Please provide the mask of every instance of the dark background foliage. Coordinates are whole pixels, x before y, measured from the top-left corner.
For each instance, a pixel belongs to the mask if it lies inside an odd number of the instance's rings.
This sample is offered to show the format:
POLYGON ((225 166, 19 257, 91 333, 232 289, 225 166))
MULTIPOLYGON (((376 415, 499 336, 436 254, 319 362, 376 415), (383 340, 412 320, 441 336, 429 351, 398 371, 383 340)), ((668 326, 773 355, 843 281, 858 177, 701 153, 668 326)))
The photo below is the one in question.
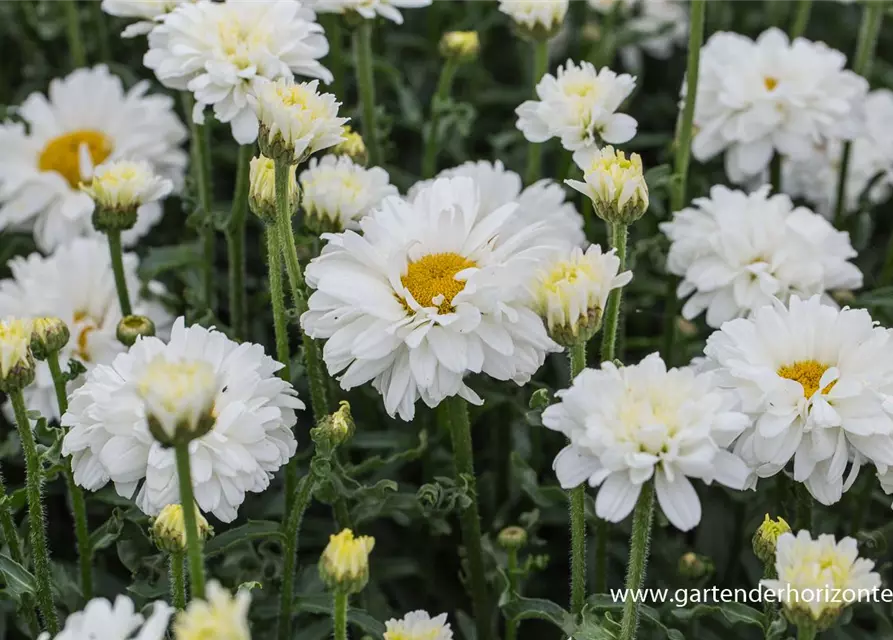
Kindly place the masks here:
MULTIPOLYGON (((356 600, 355 631, 379 639, 383 620, 417 608, 449 613, 458 636, 473 637, 457 554, 460 544, 455 512, 465 494, 453 484, 449 444, 432 411, 422 408, 412 425, 386 418, 378 394, 367 388, 347 394, 359 427, 332 479, 331 493, 345 496, 354 528, 376 537, 369 588, 356 600)), ((442 105, 440 168, 472 159, 498 159, 522 173, 528 146, 514 126, 514 108, 531 94, 531 46, 516 37, 494 2, 436 2, 428 9, 404 11, 405 26, 379 21, 375 36, 377 95, 388 172, 402 191, 418 179, 422 142, 441 65, 437 40, 448 30, 477 29, 483 46, 480 59, 459 69, 451 101, 442 105)), ((486 548, 494 600, 505 587, 505 552, 496 545, 496 535, 504 526, 521 525, 529 531, 530 543, 522 553, 524 595, 568 605, 567 498, 557 486, 550 462, 562 444, 561 436, 543 429, 528 400, 536 389, 556 390, 569 384, 566 359, 556 354, 528 387, 519 388, 482 379, 471 382, 487 402, 471 414, 486 548)), ((647 59, 628 110, 639 120, 639 135, 626 147, 644 155, 653 201, 649 214, 631 229, 630 261, 636 275, 626 294, 621 359, 631 363, 650 352, 672 344, 675 365, 699 354, 709 330, 701 323, 666 322, 668 283, 662 271, 667 242, 657 234, 657 223, 665 218, 677 101, 685 67, 685 51, 679 48, 669 61, 647 59)), ((720 487, 698 487, 705 513, 698 529, 683 535, 657 516, 647 582, 649 586, 753 588, 763 573, 750 548, 750 537, 766 512, 793 517, 791 499, 771 481, 763 481, 756 492, 735 493, 720 487), (695 552, 707 571, 697 578, 683 576, 678 563, 687 552, 695 552)), ((211 574, 231 587, 256 581, 252 611, 255 638, 273 637, 283 545, 275 523, 282 519, 284 496, 281 474, 266 493, 248 496, 235 523, 221 526, 206 547, 211 574)), ((64 2, 43 0, 0 1, 0 112, 14 119, 16 106, 32 91, 46 91, 49 80, 71 71, 65 36, 64 2)), ((99 594, 127 593, 143 603, 168 593, 166 561, 147 538, 148 519, 109 487, 88 497, 89 518, 96 548, 95 569, 99 594)), ((177 310, 191 319, 226 327, 226 260, 222 238, 218 245, 217 314, 198 306, 197 249, 189 196, 168 201, 165 219, 139 247, 143 277, 163 280, 174 294, 177 310)), ((866 472, 837 506, 817 509, 814 531, 859 536, 864 553, 876 559, 887 585, 891 582, 890 555, 883 532, 891 520, 890 499, 881 493, 872 473, 866 472)), ((640 637, 709 640, 763 637, 753 622, 761 610, 737 604, 722 614, 716 608, 654 604, 646 613, 640 637)), ((300 548, 296 640, 321 640, 331 635, 327 598, 315 571, 318 555, 336 526, 331 507, 317 501, 304 521, 300 548)), ((886 205, 863 211, 847 220, 867 285, 849 304, 865 306, 885 325, 893 321, 893 289, 877 282, 892 227, 886 205)), ((70 612, 81 607, 72 530, 56 451, 48 447, 46 494, 58 602, 70 612)), ((141 62, 145 39, 121 40, 121 22, 101 14, 98 1, 77 2, 91 64, 105 62, 128 85, 151 75, 141 62)), ((726 28, 754 36, 773 23, 785 26, 792 16, 794 2, 717 1, 708 4, 707 34, 726 28)), ((554 48, 551 69, 566 58, 585 59, 607 38, 628 43, 630 32, 605 28, 584 2, 573 2, 566 30, 554 48)), ((252 339, 272 349, 272 323, 258 220, 249 219, 249 300, 252 339)), ((847 53, 854 52, 862 7, 834 2, 816 3, 807 34, 847 53)), ((237 152, 226 124, 213 128, 214 217, 197 223, 222 225, 229 214, 237 152)), ((826 637, 839 639, 893 638, 890 604, 861 605, 826 637)), ((15 430, 4 423, 0 435, 0 458, 19 521, 24 527, 23 462, 15 430)), ((348 39, 324 62, 341 75, 335 86, 350 117, 359 115, 348 39)), ((6 571, 0 601, 0 637, 21 638, 15 581, 6 571)), ((622 586, 629 534, 628 522, 610 528, 608 585, 622 586)), ((893 28, 883 29, 871 80, 874 88, 893 85, 893 28)), ((720 162, 692 166, 689 195, 701 195, 724 178, 720 162)), ((28 235, 0 235, 1 262, 35 249, 28 235)), ((542 621, 530 621, 521 626, 522 639, 559 638, 562 632, 542 621)), ((555 140, 545 148, 545 175, 557 176, 562 152, 555 140)), ((297 428, 303 472, 309 459, 309 411, 297 428)), ((295 381, 305 399, 306 392, 295 326, 292 332, 295 381)), ((616 604, 596 595, 590 615, 619 617, 616 604)), ((300 231, 300 251, 309 259, 314 242, 300 231)), ((604 241, 604 230, 590 220, 590 240, 604 241)), ((48 429, 41 438, 48 446, 57 434, 48 429)))

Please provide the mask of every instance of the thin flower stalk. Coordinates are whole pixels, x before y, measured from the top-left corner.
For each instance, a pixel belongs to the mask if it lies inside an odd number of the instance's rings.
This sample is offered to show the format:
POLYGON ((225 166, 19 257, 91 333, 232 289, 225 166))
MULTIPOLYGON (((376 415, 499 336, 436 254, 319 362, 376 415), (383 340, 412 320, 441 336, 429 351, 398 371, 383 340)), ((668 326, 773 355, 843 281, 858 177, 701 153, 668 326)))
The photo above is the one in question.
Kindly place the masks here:
POLYGON ((353 35, 353 46, 358 88, 362 111, 363 137, 367 147, 370 166, 379 166, 382 161, 381 151, 377 134, 375 86, 373 67, 372 38, 373 20, 364 20, 356 28, 353 35))
POLYGON ((238 155, 236 183, 231 213, 226 234, 228 250, 230 322, 235 336, 240 339, 245 339, 248 335, 245 278, 246 273, 245 238, 248 207, 249 183, 249 166, 254 150, 254 145, 240 145, 238 155))
POLYGON ((187 598, 185 574, 185 560, 183 552, 175 552, 170 554, 169 559, 169 574, 171 597, 171 602, 175 609, 180 610, 185 609, 187 598))
MULTIPOLYGON (((193 599, 204 598, 205 588, 205 573, 201 539, 197 528, 196 509, 184 508, 183 513, 187 544, 187 552, 190 576, 191 595, 193 599)), ((187 505, 196 505, 191 476, 189 447, 188 443, 180 443, 175 446, 176 463, 180 494, 180 504, 187 505)))
POLYGON ((87 62, 83 35, 80 23, 80 19, 77 0, 68 0, 65 2, 66 16, 66 34, 68 42, 68 47, 72 65, 76 69, 86 66, 87 62))
MULTIPOLYGON (((585 603, 587 570, 586 559, 586 530, 585 511, 586 487, 585 482, 568 492, 570 511, 571 533, 571 612, 575 615, 581 614, 585 603)), ((583 371, 586 365, 586 342, 580 341, 575 345, 569 348, 570 370, 572 380, 583 371)))
MULTIPOLYGON (((625 586, 628 594, 641 589, 644 583, 650 546, 650 541, 654 507, 654 489, 652 481, 643 485, 634 511, 633 520, 632 536, 630 542, 630 553, 625 586)), ((629 597, 624 603, 619 640, 634 640, 636 637, 639 619, 639 604, 635 598, 629 597)))
MULTIPOLYGON (((543 39, 534 43, 533 56, 533 66, 532 81, 534 89, 540 80, 548 72, 548 40, 543 39)), ((543 148, 543 143, 532 143, 528 145, 528 153, 527 166, 525 176, 525 183, 529 185, 532 184, 541 177, 541 168, 543 148)))
POLYGON ((280 640, 289 640, 292 636, 291 628, 292 616, 292 605, 294 598, 294 587, 300 529, 304 514, 310 503, 317 481, 316 477, 312 471, 300 480, 293 503, 288 511, 288 518, 285 524, 285 549, 283 573, 283 580, 280 593, 279 626, 279 632, 278 636, 280 640))
POLYGON ((121 231, 116 229, 111 229, 106 232, 108 241, 111 263, 121 312, 124 317, 132 315, 132 308, 124 271, 121 237, 121 231))
POLYGON ((436 171, 437 152, 439 148, 438 131, 441 110, 444 103, 449 99, 456 71, 461 61, 456 57, 448 57, 444 62, 439 78, 437 88, 431 103, 431 113, 428 131, 426 138, 422 169, 422 178, 427 179, 433 177, 436 171))

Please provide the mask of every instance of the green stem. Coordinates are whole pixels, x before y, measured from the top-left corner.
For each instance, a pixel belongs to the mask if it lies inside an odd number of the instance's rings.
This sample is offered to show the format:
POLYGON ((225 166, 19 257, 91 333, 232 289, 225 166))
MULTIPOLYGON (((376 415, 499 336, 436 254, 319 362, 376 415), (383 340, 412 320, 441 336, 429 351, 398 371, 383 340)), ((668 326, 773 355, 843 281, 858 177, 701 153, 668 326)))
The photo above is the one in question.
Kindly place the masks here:
POLYGON ((347 623, 348 595, 339 589, 334 595, 333 619, 334 629, 334 640, 347 640, 347 623))
POLYGON ((805 486, 801 483, 797 483, 795 491, 796 497, 796 508, 795 531, 804 530, 812 531, 812 498, 805 486))
POLYGON ((111 54, 108 30, 106 16, 102 10, 100 2, 90 2, 93 13, 93 22, 95 26, 99 48, 99 54, 100 60, 104 62, 111 61, 111 54))
MULTIPOLYGON (((509 585, 509 593, 512 598, 516 598, 520 595, 519 590, 518 561, 518 549, 514 546, 507 549, 507 570, 509 585)), ((516 640, 519 622, 517 618, 512 618, 506 622, 505 640, 516 640)))
POLYGON ((185 558, 183 552, 175 552, 170 554, 169 559, 169 567, 171 598, 172 604, 175 609, 180 610, 185 609, 187 599, 184 563, 185 558))
POLYGON ((373 68, 372 39, 373 20, 362 20, 360 25, 354 31, 353 42, 357 81, 362 110, 363 137, 368 151, 369 166, 377 166, 381 164, 382 160, 377 133, 375 88, 373 68))
MULTIPOLYGON (((568 492, 570 511, 571 535, 571 610, 574 615, 579 615, 582 611, 585 602, 587 569, 586 564, 586 532, 585 509, 586 490, 585 483, 568 492)), ((586 364, 586 342, 581 340, 569 348, 570 370, 572 380, 582 372, 586 364)))
MULTIPOLYGON (((534 51, 532 79, 534 89, 541 79, 548 71, 548 40, 539 40, 534 45, 534 51)), ((527 166, 525 176, 525 181, 528 185, 533 183, 541 177, 541 168, 543 148, 543 143, 528 143, 528 155, 527 166)))
POLYGON ((422 167, 422 175, 423 179, 431 178, 435 175, 437 154, 439 147, 438 129, 440 116, 444 103, 449 99, 454 77, 459 65, 457 58, 448 58, 442 68, 438 82, 437 89, 432 99, 430 120, 426 138, 422 167))
POLYGON ((344 80, 345 76, 344 51, 343 43, 344 39, 342 26, 341 23, 342 17, 334 14, 329 14, 323 18, 330 46, 330 51, 327 61, 333 75, 332 91, 337 98, 343 102, 345 98, 344 80))
POLYGON ((42 502, 42 465, 28 416, 23 394, 20 389, 7 392, 13 408, 25 458, 26 466, 26 488, 30 525, 30 550, 37 588, 36 600, 46 629, 52 636, 58 633, 58 620, 53 598, 45 524, 45 517, 42 502))
POLYGON ((607 521, 598 518, 596 525, 595 537, 596 543, 596 556, 597 570, 595 584, 595 593, 607 593, 607 544, 609 532, 609 527, 607 521))
POLYGON ((283 576, 283 580, 280 593, 279 628, 279 640, 289 640, 291 636, 292 605, 294 598, 294 584, 299 535, 302 519, 312 497, 316 482, 315 476, 311 472, 303 477, 297 489, 295 497, 286 522, 285 533, 285 550, 283 576))
POLYGON ((770 162, 770 181, 773 193, 782 193, 783 186, 782 169, 783 158, 777 151, 773 156, 770 162))
POLYGON ((274 324, 277 360, 285 366, 278 373, 283 380, 291 382, 287 316, 285 306, 285 296, 282 275, 282 253, 279 246, 278 237, 275 227, 271 225, 265 229, 268 266, 268 275, 274 324))
POLYGON ((124 271, 121 238, 121 230, 110 230, 106 232, 109 247, 111 263, 122 316, 126 317, 132 314, 132 310, 124 271))
MULTIPOLYGON (((10 557, 22 566, 26 566, 14 519, 7 500, 8 496, 1 472, 0 474, 0 525, 9 550, 10 557)), ((27 621, 31 636, 35 637, 39 635, 40 629, 37 615, 33 607, 29 603, 25 603, 23 608, 27 621)))
MULTIPOLYGON (((865 3, 853 66, 853 71, 867 79, 870 74, 879 34, 887 4, 886 0, 878 0, 865 3)), ((846 183, 850 161, 851 147, 850 142, 845 142, 841 155, 838 179, 834 222, 837 227, 841 227, 846 213, 846 183)), ((893 249, 893 237, 892 235, 886 261, 891 263, 890 269, 893 270, 893 257, 889 254, 893 249)), ((886 264, 881 279, 881 284, 885 284, 893 273, 887 274, 886 264)))
MULTIPOLYGON (((291 291, 292 301, 299 319, 308 309, 306 294, 306 288, 297 253, 292 226, 292 212, 289 207, 288 192, 289 167, 278 160, 275 165, 275 184, 277 211, 277 232, 291 291)), ((326 376, 318 344, 306 333, 302 332, 303 349, 307 375, 309 379, 312 407, 314 417, 317 423, 330 413, 326 390, 326 376)))
POLYGON ((646 572, 650 543, 650 536, 653 517, 654 491, 654 484, 650 481, 643 485, 633 514, 632 536, 630 542, 630 553, 625 586, 627 595, 624 605, 619 640, 635 640, 639 617, 639 604, 638 599, 628 595, 643 587, 646 572))
MULTIPOLYGON (((618 288, 611 291, 607 305, 603 330, 601 350, 601 362, 614 361, 623 288, 618 288)), ((616 254, 620 261, 619 272, 624 271, 626 266, 626 257, 628 230, 628 225, 619 222, 611 225, 612 239, 611 246, 616 250, 616 254)))
POLYGON ((798 0, 794 21, 790 30, 790 38, 793 40, 804 35, 809 22, 810 16, 812 10, 813 0, 798 0))
POLYGON ((815 627, 813 626, 803 625, 805 626, 798 626, 797 631, 798 629, 797 638, 799 640, 813 640, 816 638, 817 634, 815 627))
POLYGON ((74 68, 78 68, 86 66, 87 61, 83 37, 79 18, 78 3, 74 0, 68 0, 65 2, 66 12, 66 32, 68 43, 70 57, 74 68))
POLYGON ((457 486, 467 485, 470 504, 460 515, 463 542, 466 549, 474 617, 477 633, 477 640, 492 640, 486 578, 485 573, 479 509, 473 458, 473 447, 471 430, 466 401, 458 396, 445 399, 442 416, 448 419, 452 444, 457 486))
POLYGON ((245 245, 245 231, 247 219, 249 188, 249 166, 254 150, 254 145, 243 145, 239 147, 235 190, 231 213, 226 234, 229 258, 228 263, 231 325, 235 336, 243 340, 248 336, 245 280, 246 270, 245 245))
POLYGON ((176 464, 180 493, 180 503, 182 507, 187 544, 187 554, 189 566, 191 591, 192 599, 203 599, 205 591, 205 573, 201 539, 198 531, 196 515, 196 505, 193 490, 190 465, 189 442, 175 445, 176 464))
POLYGON ((52 377, 55 392, 60 415, 61 417, 66 412, 68 407, 65 377, 64 376, 59 361, 58 352, 52 352, 47 355, 46 361, 52 377))
POLYGON ((192 115, 194 101, 190 92, 183 92, 182 97, 184 116, 189 123, 191 135, 191 168, 198 197, 198 205, 201 211, 200 234, 202 242, 203 259, 202 270, 202 298, 208 309, 213 308, 214 296, 214 279, 215 243, 214 230, 211 218, 211 167, 207 126, 194 123, 192 115))

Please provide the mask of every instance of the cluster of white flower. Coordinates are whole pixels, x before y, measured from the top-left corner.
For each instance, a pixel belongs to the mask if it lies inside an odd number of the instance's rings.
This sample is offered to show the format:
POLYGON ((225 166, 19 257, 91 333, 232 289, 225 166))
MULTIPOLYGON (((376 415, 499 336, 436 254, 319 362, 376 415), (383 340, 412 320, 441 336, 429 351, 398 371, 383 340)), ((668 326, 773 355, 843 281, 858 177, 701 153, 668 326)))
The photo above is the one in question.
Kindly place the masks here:
POLYGON ((433 0, 312 0, 308 3, 319 13, 333 13, 344 14, 353 13, 365 19, 370 20, 380 16, 397 24, 403 24, 403 17, 399 9, 420 8, 430 5, 433 0))
POLYGON ((634 43, 625 46, 621 49, 620 54, 625 66, 631 69, 640 69, 643 64, 643 52, 652 57, 662 60, 668 59, 677 45, 683 44, 687 41, 689 30, 689 20, 685 2, 678 0, 588 0, 589 6, 599 13, 605 15, 620 13, 623 19, 624 28, 630 31, 635 37, 634 43))

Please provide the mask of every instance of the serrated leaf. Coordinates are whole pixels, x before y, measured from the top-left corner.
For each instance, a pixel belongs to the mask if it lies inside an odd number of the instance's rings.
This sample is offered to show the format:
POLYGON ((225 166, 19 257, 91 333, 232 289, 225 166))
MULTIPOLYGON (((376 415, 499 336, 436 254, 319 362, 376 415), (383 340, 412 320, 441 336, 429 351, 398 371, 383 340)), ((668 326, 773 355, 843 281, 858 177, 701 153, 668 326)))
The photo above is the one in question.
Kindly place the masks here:
POLYGON ((235 546, 258 538, 277 538, 284 540, 280 523, 269 521, 250 521, 245 524, 216 535, 206 542, 204 549, 207 558, 222 553, 235 546))
POLYGON ((549 600, 529 598, 517 598, 500 607, 505 619, 512 620, 538 619, 550 622, 570 636, 576 627, 574 616, 559 605, 549 600))
POLYGON ((754 608, 742 603, 728 602, 721 605, 700 604, 693 607, 687 607, 675 608, 670 611, 670 616, 682 621, 686 621, 701 617, 709 616, 723 621, 729 625, 742 624, 749 624, 764 628, 766 621, 764 613, 754 608))

